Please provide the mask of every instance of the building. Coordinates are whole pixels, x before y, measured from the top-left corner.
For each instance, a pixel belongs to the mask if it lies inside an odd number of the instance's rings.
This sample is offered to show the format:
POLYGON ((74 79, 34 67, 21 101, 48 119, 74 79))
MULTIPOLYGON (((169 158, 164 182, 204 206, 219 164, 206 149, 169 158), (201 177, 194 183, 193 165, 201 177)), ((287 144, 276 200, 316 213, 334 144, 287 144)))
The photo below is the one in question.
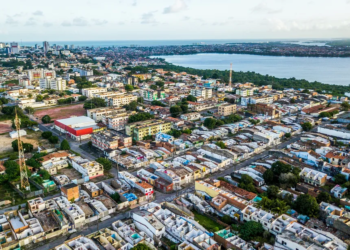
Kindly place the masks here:
POLYGON ((75 67, 73 68, 73 72, 76 72, 80 74, 80 76, 92 76, 93 74, 93 70, 84 69, 75 67))
POLYGON ((108 114, 102 116, 102 121, 108 128, 113 129, 118 131, 123 130, 124 130, 127 123, 128 123, 129 117, 131 115, 137 114, 136 113, 135 111, 125 111, 125 109, 121 109, 119 110, 113 111, 108 114))
POLYGON ((119 95, 114 95, 107 98, 105 100, 107 104, 107 106, 117 107, 121 107, 129 104, 134 101, 137 102, 137 96, 136 96, 129 94, 117 94, 119 95))
POLYGON ((65 185, 61 187, 61 191, 66 198, 68 199, 66 200, 73 201, 78 200, 80 196, 79 195, 79 186, 74 183, 70 183, 70 184, 65 185))
POLYGON ((203 99, 207 99, 212 98, 212 89, 210 88, 196 87, 198 88, 191 89, 191 95, 195 96, 196 97, 202 97, 203 99))
POLYGON ((17 42, 14 42, 10 43, 10 45, 11 53, 15 54, 19 54, 20 50, 20 47, 18 43, 17 42))
POLYGON ((45 55, 46 55, 49 49, 49 42, 45 41, 43 43, 43 51, 45 55))
POLYGON ((223 104, 218 107, 218 111, 219 115, 224 116, 228 116, 232 114, 236 113, 237 109, 237 105, 235 104, 223 104))
POLYGON ((82 95, 87 96, 85 97, 91 98, 96 94, 100 93, 104 93, 107 92, 107 88, 103 88, 97 87, 95 88, 88 88, 82 89, 82 95))
POLYGON ((132 215, 133 220, 135 225, 140 231, 145 232, 148 236, 152 238, 156 238, 160 239, 165 233, 165 225, 163 225, 155 215, 147 211, 140 211, 136 212, 133 212, 132 215))
POLYGON ((86 182, 88 183, 83 183, 81 186, 82 190, 84 190, 88 193, 91 198, 95 198, 96 197, 103 194, 103 190, 98 187, 95 183, 91 182, 86 182))
POLYGON ((248 111, 249 110, 256 113, 261 114, 272 117, 273 118, 278 118, 281 116, 281 112, 278 110, 273 106, 269 104, 258 103, 258 104, 249 105, 248 107, 248 111))
POLYGON ((56 72, 54 70, 40 69, 32 69, 27 71, 27 75, 30 81, 39 81, 40 79, 47 78, 56 78, 56 72))
POLYGON ((119 138, 117 134, 115 132, 111 131, 102 131, 92 135, 91 140, 93 146, 99 148, 100 150, 104 150, 109 149, 114 150, 118 148, 119 142, 119 138))
POLYGON ((167 97, 166 96, 165 92, 161 90, 143 89, 141 91, 141 96, 142 96, 144 100, 149 101, 159 100, 163 100, 167 97))
POLYGON ((103 107, 105 108, 101 108, 89 109, 87 111, 87 117, 89 117, 97 122, 98 122, 102 121, 102 117, 111 115, 114 113, 121 113, 126 112, 126 110, 125 108, 113 107, 103 107))
POLYGON ((244 97, 250 96, 254 95, 254 91, 255 90, 251 89, 247 88, 249 89, 236 89, 236 95, 238 95, 244 97))
POLYGON ((308 168, 305 167, 300 173, 300 176, 301 178, 304 182, 314 186, 322 186, 326 184, 327 178, 327 174, 323 173, 319 171, 308 168))
POLYGON ((154 135, 158 133, 159 132, 166 133, 170 131, 171 129, 171 122, 167 122, 163 120, 147 120, 149 121, 144 121, 132 123, 125 126, 126 135, 130 136, 137 141, 142 140, 145 136, 154 135))
POLYGON ((198 120, 202 117, 200 113, 196 112, 193 112, 189 113, 183 114, 179 117, 183 120, 188 121, 193 121, 198 120))
POLYGON ((90 161, 79 156, 74 156, 76 157, 69 157, 70 162, 73 168, 75 169, 82 174, 83 178, 87 178, 92 179, 104 175, 104 171, 103 166, 99 163, 95 161, 90 161))
POLYGON ((82 116, 78 117, 74 117, 65 119, 57 120, 54 121, 55 127, 57 130, 65 134, 75 140, 81 140, 90 138, 92 133, 101 131, 105 128, 99 128, 101 127, 97 126, 96 122, 90 118, 85 116, 82 116))
POLYGON ((61 78, 40 78, 39 83, 40 88, 43 89, 52 89, 60 91, 62 91, 66 89, 66 80, 65 80, 61 78))

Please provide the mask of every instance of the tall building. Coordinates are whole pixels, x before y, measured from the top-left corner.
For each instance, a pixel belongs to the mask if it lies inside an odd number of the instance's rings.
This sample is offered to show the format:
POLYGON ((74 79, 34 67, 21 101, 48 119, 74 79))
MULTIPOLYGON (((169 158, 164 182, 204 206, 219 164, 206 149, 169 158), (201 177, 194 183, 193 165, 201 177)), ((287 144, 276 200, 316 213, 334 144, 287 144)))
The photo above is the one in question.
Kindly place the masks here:
POLYGON ((171 122, 163 121, 165 120, 152 120, 144 121, 140 122, 130 123, 125 126, 125 129, 126 135, 133 137, 131 138, 137 141, 142 140, 145 136, 154 135, 158 133, 159 132, 166 133, 170 131, 171 129, 171 122))
POLYGON ((145 89, 141 90, 141 96, 145 99, 143 100, 150 101, 159 100, 163 100, 167 97, 166 96, 165 92, 161 90, 160 90, 145 89))
POLYGON ((45 41, 43 43, 43 48, 44 54, 48 54, 47 53, 49 49, 49 42, 45 41))
POLYGON ((52 89, 60 91, 62 91, 66 89, 66 80, 65 80, 61 78, 41 78, 39 81, 39 85, 41 89, 52 89))
POLYGON ((191 95, 195 96, 196 97, 202 97, 204 99, 208 99, 212 97, 212 89, 208 88, 193 88, 195 89, 191 89, 191 95))
POLYGON ((219 115, 224 116, 228 116, 232 114, 236 113, 236 104, 224 104, 218 107, 218 111, 219 115))
POLYGON ((55 78, 56 76, 56 72, 54 70, 38 69, 28 70, 27 73, 28 77, 30 81, 34 81, 38 80, 42 78, 55 78))
POLYGON ((80 74, 80 76, 92 76, 93 74, 93 70, 88 70, 80 68, 78 68, 74 67, 73 70, 73 72, 76 72, 80 74))
POLYGON ((12 42, 11 44, 10 42, 11 53, 15 54, 19 54, 20 48, 19 44, 16 42, 12 42))

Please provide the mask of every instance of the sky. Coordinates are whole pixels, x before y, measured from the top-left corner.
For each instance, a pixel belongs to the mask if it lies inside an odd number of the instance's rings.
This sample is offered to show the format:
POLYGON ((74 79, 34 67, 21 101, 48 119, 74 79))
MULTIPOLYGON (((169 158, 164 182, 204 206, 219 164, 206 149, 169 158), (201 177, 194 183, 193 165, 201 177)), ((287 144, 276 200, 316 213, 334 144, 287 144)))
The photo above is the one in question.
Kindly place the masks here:
POLYGON ((0 6, 0 42, 21 41, 73 41, 96 40, 180 40, 203 39, 315 39, 350 38, 350 0, 214 0, 81 0, 61 0, 57 1, 37 0, 17 0, 13 2, 8 1, 0 6))

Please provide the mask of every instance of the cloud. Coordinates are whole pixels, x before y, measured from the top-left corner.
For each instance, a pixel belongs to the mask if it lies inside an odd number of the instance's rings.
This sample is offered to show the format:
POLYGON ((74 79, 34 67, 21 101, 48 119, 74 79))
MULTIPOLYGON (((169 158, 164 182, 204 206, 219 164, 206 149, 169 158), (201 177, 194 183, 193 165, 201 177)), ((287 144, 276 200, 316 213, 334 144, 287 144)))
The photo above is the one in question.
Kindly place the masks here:
POLYGON ((137 6, 137 2, 138 1, 134 0, 132 4, 132 6, 137 6))
POLYGON ((120 25, 124 25, 126 23, 121 21, 116 24, 120 25))
POLYGON ((87 26, 89 25, 88 21, 84 18, 82 17, 78 17, 80 18, 75 18, 71 21, 63 21, 61 25, 66 27, 73 26, 78 26, 82 27, 83 26, 87 26))
POLYGON ((141 18, 141 23, 144 24, 154 24, 154 25, 158 23, 155 19, 154 17, 154 13, 157 11, 149 11, 151 12, 144 13, 141 18))
POLYGON ((37 23, 35 19, 34 18, 30 18, 26 21, 25 25, 28 26, 35 26, 37 23))
POLYGON ((7 17, 5 23, 7 25, 17 25, 18 23, 17 19, 12 18, 14 17, 8 16, 7 17))
POLYGON ((163 14, 166 14, 177 13, 186 9, 187 9, 187 6, 184 0, 175 0, 175 3, 171 6, 165 8, 163 12, 163 14))
POLYGON ((43 12, 39 10, 36 11, 32 13, 32 14, 36 16, 43 16, 43 12))
POLYGON ((276 14, 281 12, 283 10, 281 9, 274 9, 269 7, 265 2, 262 2, 260 3, 254 7, 252 9, 253 12, 262 12, 270 14, 276 14))
POLYGON ((106 20, 92 19, 92 20, 95 25, 100 25, 98 26, 106 24, 109 22, 106 20))
POLYGON ((184 16, 182 20, 185 21, 191 20, 190 19, 190 17, 188 16, 184 16))
POLYGON ((49 22, 48 22, 44 22, 43 25, 45 27, 50 27, 54 24, 49 22))
POLYGON ((317 31, 334 30, 338 30, 349 29, 350 27, 350 20, 337 20, 339 21, 334 20, 331 22, 327 20, 319 19, 304 20, 300 22, 301 21, 289 20, 283 20, 275 18, 268 18, 267 21, 273 30, 278 31, 317 31))

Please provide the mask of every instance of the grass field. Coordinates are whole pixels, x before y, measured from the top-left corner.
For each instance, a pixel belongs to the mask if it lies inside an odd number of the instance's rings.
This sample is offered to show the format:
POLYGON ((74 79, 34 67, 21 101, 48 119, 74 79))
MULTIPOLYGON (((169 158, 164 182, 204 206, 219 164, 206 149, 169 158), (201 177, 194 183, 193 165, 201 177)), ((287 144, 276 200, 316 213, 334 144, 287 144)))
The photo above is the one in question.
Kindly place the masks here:
POLYGON ((56 107, 45 109, 35 111, 34 116, 38 118, 38 122, 41 122, 41 118, 46 115, 49 115, 53 120, 60 119, 68 118, 72 116, 82 116, 86 115, 86 112, 84 108, 83 109, 83 104, 76 104, 78 105, 73 105, 58 107, 56 107))
POLYGON ((219 230, 223 229, 224 227, 215 221, 208 217, 204 215, 202 215, 195 211, 191 211, 194 213, 195 217, 194 219, 205 228, 209 231, 213 232, 218 229, 219 230))

